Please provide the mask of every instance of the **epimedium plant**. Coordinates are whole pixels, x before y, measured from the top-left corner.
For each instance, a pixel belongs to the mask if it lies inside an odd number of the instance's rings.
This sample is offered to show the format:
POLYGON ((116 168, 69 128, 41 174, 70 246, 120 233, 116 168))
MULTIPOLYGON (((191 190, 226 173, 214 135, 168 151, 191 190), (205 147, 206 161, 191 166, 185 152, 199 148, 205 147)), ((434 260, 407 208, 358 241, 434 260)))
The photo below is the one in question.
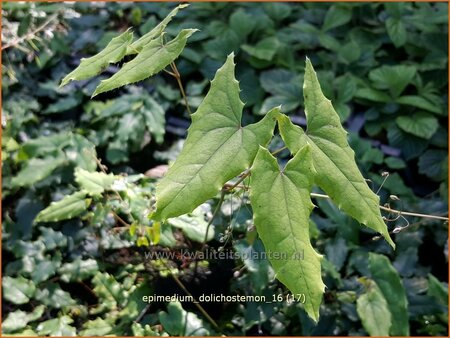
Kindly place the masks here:
MULTIPOLYGON (((155 244, 159 242, 161 225, 168 219, 192 212, 198 206, 222 192, 241 188, 241 183, 247 181, 255 225, 267 251, 287 253, 288 260, 270 260, 278 278, 294 294, 305 294, 304 310, 317 323, 325 285, 321 276, 321 257, 310 244, 309 217, 313 206, 310 196, 313 185, 318 185, 348 215, 382 235, 391 246, 395 247, 380 212, 379 198, 369 187, 357 166, 339 117, 330 101, 324 95, 311 62, 306 60, 303 90, 307 127, 306 131, 294 125, 288 116, 282 113, 280 106, 269 110, 259 122, 243 126, 241 121, 244 104, 240 98, 239 84, 235 77, 234 54, 230 54, 213 79, 208 93, 192 117, 192 122, 181 153, 156 188, 156 204, 143 206, 145 218, 138 218, 129 230, 134 233, 143 221, 150 241, 155 244), (292 158, 283 169, 279 167, 276 157, 267 148, 273 136, 276 125, 292 158), (303 259, 294 259, 299 250, 303 252, 303 259), (227 182, 237 177, 237 181, 226 187, 227 182)), ((188 5, 179 5, 155 28, 134 42, 132 32, 128 30, 112 40, 101 52, 90 58, 82 59, 80 65, 62 80, 61 87, 74 80, 81 80, 96 76, 109 64, 121 61, 126 56, 137 55, 110 78, 101 82, 94 92, 93 96, 145 79, 171 66, 174 75, 180 80, 174 61, 181 53, 195 29, 182 29, 172 41, 165 43, 165 28, 178 11, 188 5)), ((77 168, 74 177, 80 187, 79 191, 54 203, 39 213, 35 222, 46 222, 72 218, 84 212, 94 200, 101 203, 99 196, 110 190, 120 190, 120 183, 131 181, 120 176, 77 168)), ((367 282, 368 293, 365 298, 381 298, 383 307, 398 306, 383 298, 381 287, 367 282)), ((362 322, 369 332, 375 332, 377 326, 370 322, 362 322)), ((149 241, 141 234, 137 245, 148 245, 149 241)), ((358 310, 370 305, 370 301, 360 300, 358 310)))

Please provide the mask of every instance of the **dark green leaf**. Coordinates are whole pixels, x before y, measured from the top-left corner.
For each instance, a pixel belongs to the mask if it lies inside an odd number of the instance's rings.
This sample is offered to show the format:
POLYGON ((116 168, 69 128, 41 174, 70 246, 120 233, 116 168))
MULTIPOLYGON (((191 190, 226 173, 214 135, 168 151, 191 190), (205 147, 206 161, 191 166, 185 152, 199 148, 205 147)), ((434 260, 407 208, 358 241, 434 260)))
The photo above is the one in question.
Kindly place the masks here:
POLYGON ((334 4, 336 5, 331 6, 327 12, 325 18, 322 28, 322 31, 326 32, 326 31, 343 25, 350 21, 352 17, 352 12, 351 8, 338 4, 334 4))
POLYGON ((405 27, 401 19, 402 18, 388 18, 386 21, 386 28, 389 36, 392 41, 397 48, 401 47, 402 46, 406 43, 407 39, 407 32, 405 27))
POLYGON ((357 311, 359 316, 366 331, 372 336, 389 336, 390 329, 393 318, 389 309, 388 304, 382 293, 376 283, 370 280, 367 280, 367 291, 357 299, 357 311))
POLYGON ((423 112, 419 112, 412 115, 400 116, 396 118, 396 122, 399 127, 406 132, 425 139, 430 139, 433 134, 437 131, 439 124, 438 120, 433 116, 427 113, 423 112))
POLYGON ((409 328, 408 305, 405 288, 402 284, 400 277, 397 271, 396 271, 387 257, 379 254, 369 253, 369 267, 372 277, 378 286, 387 302, 389 310, 392 316, 392 324, 388 333, 393 336, 410 336, 409 328))

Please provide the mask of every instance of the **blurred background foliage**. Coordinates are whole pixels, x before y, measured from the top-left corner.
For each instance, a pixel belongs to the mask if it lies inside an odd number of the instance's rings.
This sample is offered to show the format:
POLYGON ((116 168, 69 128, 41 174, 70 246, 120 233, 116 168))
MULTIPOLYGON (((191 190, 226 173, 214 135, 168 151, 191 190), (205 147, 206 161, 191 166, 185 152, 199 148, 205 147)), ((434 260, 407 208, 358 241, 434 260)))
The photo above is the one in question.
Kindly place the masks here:
MULTIPOLYGON (((190 120, 175 80, 164 72, 141 83, 89 99, 102 76, 59 88, 60 80, 79 63, 80 58, 91 56, 106 46, 110 39, 131 26, 139 37, 157 24, 174 6, 168 3, 2 3, 2 264, 3 280, 3 334, 40 335, 213 335, 366 335, 356 308, 356 299, 367 292, 368 279, 375 278, 369 263, 369 251, 387 256, 400 277, 408 298, 409 328, 411 335, 447 335, 448 283, 448 224, 439 221, 386 214, 390 231, 410 225, 393 236, 398 248, 393 252, 385 242, 344 215, 327 200, 317 200, 310 228, 315 248, 326 256, 322 272, 327 287, 317 327, 307 317, 299 304, 283 302, 272 304, 251 303, 203 304, 221 329, 214 328, 191 303, 142 303, 142 295, 184 293, 170 275, 175 274, 195 296, 202 293, 263 295, 286 294, 266 260, 181 262, 145 260, 144 250, 199 249, 216 200, 210 201, 194 212, 162 226, 160 245, 144 249, 135 243, 146 244, 145 222, 159 172, 148 170, 172 161, 179 151, 190 120), (110 172, 121 177, 115 189, 119 196, 97 195, 88 208, 83 195, 68 220, 34 223, 35 216, 52 202, 76 191, 83 182, 73 174, 75 167, 95 172, 101 160, 110 172), (125 231, 123 223, 132 223, 133 231, 125 231)), ((397 209, 440 215, 448 214, 448 27, 448 3, 196 3, 179 13, 167 31, 172 36, 181 28, 199 28, 177 62, 191 107, 195 110, 208 90, 209 81, 230 52, 234 50, 245 109, 244 123, 256 121, 271 107, 278 105, 299 125, 306 126, 302 100, 302 80, 305 56, 311 58, 326 96, 331 99, 347 130, 360 169, 384 202, 397 209)), ((230 248, 240 253, 264 250, 255 234, 246 195, 228 196, 213 223, 215 232, 207 244, 212 248, 230 248)), ((119 68, 110 65, 103 74, 110 75, 119 68)), ((281 146, 281 140, 271 145, 275 149, 281 146)))

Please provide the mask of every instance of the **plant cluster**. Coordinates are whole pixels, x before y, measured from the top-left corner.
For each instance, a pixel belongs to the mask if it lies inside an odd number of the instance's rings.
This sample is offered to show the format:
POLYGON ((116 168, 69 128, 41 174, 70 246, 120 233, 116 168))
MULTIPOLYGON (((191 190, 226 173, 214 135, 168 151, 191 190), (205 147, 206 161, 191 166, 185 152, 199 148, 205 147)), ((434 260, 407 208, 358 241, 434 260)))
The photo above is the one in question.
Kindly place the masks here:
MULTIPOLYGON (((46 60, 20 69, 28 54, 22 50, 8 47, 3 90, 10 94, 4 104, 6 120, 2 143, 4 220, 3 224, 4 272, 3 284, 7 317, 3 321, 4 333, 73 335, 133 334, 138 335, 189 335, 265 333, 276 334, 365 334, 379 335, 438 334, 446 332, 447 286, 432 275, 445 276, 445 228, 442 221, 425 223, 396 212, 386 213, 388 230, 377 206, 390 198, 396 209, 424 210, 435 215, 446 211, 446 178, 445 80, 439 76, 446 67, 447 52, 432 40, 442 37, 447 5, 435 4, 244 4, 198 3, 183 11, 162 9, 160 4, 116 4, 92 9, 76 3, 71 9, 54 6, 36 8, 46 13, 59 12, 62 26, 69 24, 75 30, 55 31, 51 43, 38 54, 46 60), (215 292, 287 296, 276 277, 295 293, 308 289, 305 304, 281 301, 276 304, 232 304, 211 316, 211 308, 176 302, 151 308, 141 300, 143 295, 213 287, 215 292), (239 253, 292 250, 293 245, 305 248, 304 262, 279 262, 247 258, 229 267, 221 262, 160 260, 142 261, 143 253, 136 245, 159 250, 229 248, 239 253), (163 179, 138 173, 167 159, 174 162, 163 179), (363 223, 389 238, 395 233, 396 252, 357 223, 363 223), (196 109, 182 150, 178 141, 168 148, 173 135, 183 136, 184 120, 196 109), (433 242, 439 262, 425 262, 421 252, 433 242), (128 25, 141 25, 139 38, 134 40, 128 25), (323 189, 350 218, 341 212, 313 183, 323 189), (72 73, 81 52, 95 57, 85 58, 72 73), (432 14, 433 22, 425 26, 418 19, 432 14), (305 53, 311 57, 304 70, 300 59, 305 53), (253 114, 243 114, 241 98, 253 114), (153 13, 159 13, 163 20, 157 26, 153 13), (100 82, 89 79, 103 71, 100 82), (323 283, 328 286, 321 306, 323 283), (311 196, 319 208, 311 211, 311 196), (398 171, 393 174, 379 174, 385 169, 398 171), (292 199, 305 202, 292 208, 292 199), (123 84, 127 93, 117 97, 123 84), (130 84, 154 76, 137 86, 130 84), (348 139, 341 123, 350 131, 348 139), (315 74, 311 62, 320 70, 315 74)), ((6 6, 9 23, 30 15, 30 33, 39 25, 27 4, 6 6)))

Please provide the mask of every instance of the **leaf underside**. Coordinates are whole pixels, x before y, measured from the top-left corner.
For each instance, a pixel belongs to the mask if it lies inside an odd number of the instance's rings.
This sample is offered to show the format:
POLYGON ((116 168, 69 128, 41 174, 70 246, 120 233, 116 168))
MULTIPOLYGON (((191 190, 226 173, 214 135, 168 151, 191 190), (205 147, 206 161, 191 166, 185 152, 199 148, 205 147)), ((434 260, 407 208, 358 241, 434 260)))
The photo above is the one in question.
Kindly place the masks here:
POLYGON ((79 215, 87 209, 92 199, 86 198, 87 192, 83 191, 79 191, 65 197, 59 201, 50 203, 50 206, 40 212, 35 219, 35 222, 57 222, 63 220, 70 219, 79 215))
POLYGON ((306 133, 301 128, 294 125, 286 115, 278 115, 278 123, 281 135, 288 148, 294 154, 307 143, 311 146, 314 167, 317 171, 316 182, 342 210, 363 224, 382 234, 393 248, 395 245, 389 235, 379 209, 379 198, 369 187, 359 170, 355 161, 354 152, 350 147, 347 140, 347 132, 343 129, 339 118, 330 101, 323 94, 315 72, 308 58, 307 60, 304 81, 304 90, 305 112, 307 119, 307 129, 306 133))
POLYGON ((81 80, 93 77, 101 73, 109 64, 118 62, 125 56, 127 48, 131 43, 133 38, 133 34, 129 29, 127 31, 112 39, 104 49, 97 54, 89 58, 82 59, 78 67, 66 76, 63 79, 60 86, 64 86, 73 80, 81 80))
POLYGON ((276 277, 294 294, 305 294, 304 309, 312 319, 317 322, 319 317, 319 310, 325 286, 321 278, 321 256, 313 248, 310 242, 309 231, 309 216, 313 206, 310 199, 310 193, 315 171, 312 163, 311 152, 308 145, 303 148, 289 161, 284 169, 281 171, 276 160, 267 149, 261 147, 256 157, 252 168, 250 197, 254 215, 254 221, 259 235, 263 242, 270 261, 276 273, 276 277), (284 255, 283 259, 271 259, 270 253, 276 253, 284 255))
POLYGON ((280 113, 278 108, 273 109, 259 122, 243 127, 241 123, 243 104, 239 97, 239 85, 234 75, 235 65, 233 61, 234 55, 230 54, 225 63, 217 72, 215 77, 212 81, 210 90, 196 112, 192 116, 192 123, 188 131, 188 135, 181 152, 174 164, 170 167, 166 175, 158 184, 156 190, 156 209, 152 217, 156 220, 163 220, 190 212, 205 201, 215 196, 225 183, 239 174, 251 165, 260 145, 266 145, 272 137, 276 116, 280 113))
POLYGON ((164 45, 162 36, 152 40, 142 48, 141 52, 132 60, 124 65, 119 71, 110 78, 102 81, 93 93, 93 97, 101 93, 115 89, 125 85, 137 82, 145 79, 161 71, 178 57, 184 49, 188 39, 197 29, 184 29, 172 40, 164 45))

